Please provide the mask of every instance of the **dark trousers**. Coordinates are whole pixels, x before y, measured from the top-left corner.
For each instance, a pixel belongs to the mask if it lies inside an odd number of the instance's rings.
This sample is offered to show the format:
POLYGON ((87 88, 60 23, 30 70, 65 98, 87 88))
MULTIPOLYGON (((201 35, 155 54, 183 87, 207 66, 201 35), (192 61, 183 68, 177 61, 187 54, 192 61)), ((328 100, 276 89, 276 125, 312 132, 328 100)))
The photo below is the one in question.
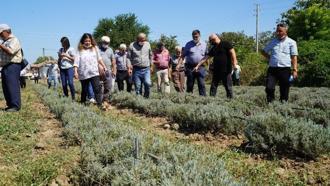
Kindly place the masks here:
POLYGON ((267 96, 267 100, 268 102, 272 102, 275 98, 275 90, 276 82, 279 81, 280 91, 280 101, 288 101, 289 90, 290 86, 289 79, 291 73, 291 69, 288 67, 269 67, 267 72, 266 85, 266 89, 265 89, 267 96))
POLYGON ((214 72, 212 77, 212 81, 210 89, 210 96, 216 96, 218 85, 221 80, 223 85, 225 87, 226 93, 227 98, 233 98, 233 93, 232 86, 233 86, 231 73, 218 73, 214 72))
POLYGON ((20 86, 21 88, 25 88, 26 86, 26 77, 22 76, 20 76, 20 86))
POLYGON ((88 91, 89 83, 92 85, 95 96, 96 101, 98 105, 101 105, 102 103, 102 93, 101 89, 100 78, 99 76, 96 76, 91 78, 83 80, 80 80, 82 88, 81 95, 81 102, 84 103, 86 102, 87 95, 88 91))
POLYGON ((204 67, 200 67, 198 71, 197 72, 193 71, 193 67, 188 67, 188 65, 186 69, 187 83, 187 91, 188 93, 192 93, 193 91, 195 81, 197 78, 198 87, 199 91, 199 95, 204 96, 206 96, 205 83, 204 78, 205 80, 206 71, 204 67))
POLYGON ((75 99, 75 92, 73 79, 74 73, 74 69, 72 68, 68 68, 70 69, 61 69, 60 72, 61 81, 64 95, 68 97, 68 88, 67 88, 69 85, 71 95, 73 100, 75 99))
POLYGON ((132 77, 130 76, 129 75, 127 70, 119 70, 117 71, 116 80, 118 85, 118 89, 119 91, 123 91, 124 89, 124 81, 126 82, 127 92, 131 92, 132 88, 132 77))
POLYGON ((20 78, 21 64, 10 63, 4 67, 3 67, 1 72, 2 84, 3 93, 5 98, 7 107, 12 108, 20 109, 21 107, 21 102, 20 83, 20 78))

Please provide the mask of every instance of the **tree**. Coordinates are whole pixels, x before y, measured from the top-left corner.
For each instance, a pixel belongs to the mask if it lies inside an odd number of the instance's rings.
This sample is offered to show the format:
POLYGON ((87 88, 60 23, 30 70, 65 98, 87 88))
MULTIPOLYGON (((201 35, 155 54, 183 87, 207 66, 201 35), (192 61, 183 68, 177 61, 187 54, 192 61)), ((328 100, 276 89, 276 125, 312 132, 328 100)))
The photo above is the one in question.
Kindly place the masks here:
POLYGON ((167 36, 163 34, 161 35, 159 40, 152 41, 150 42, 151 44, 152 49, 155 49, 156 48, 156 44, 159 42, 160 42, 164 43, 166 48, 169 50, 170 54, 174 54, 175 52, 175 47, 178 46, 178 41, 176 40, 177 36, 171 36, 173 35, 167 36))
POLYGON ((300 42, 298 46, 299 54, 298 58, 299 64, 301 64, 298 84, 304 86, 325 86, 330 87, 330 41, 318 40, 313 40, 309 41, 304 41, 300 42))
POLYGON ((267 31, 259 33, 259 46, 260 50, 263 50, 268 43, 274 38, 274 33, 271 31, 267 31))
POLYGON ((249 53, 254 52, 255 48, 255 41, 253 37, 251 36, 247 36, 243 31, 241 32, 223 32, 220 36, 221 39, 224 40, 231 42, 236 52, 237 58, 239 63, 244 61, 245 56, 249 53))
POLYGON ((298 0, 293 8, 282 14, 283 21, 287 23, 289 27, 289 33, 290 37, 297 41, 302 40, 311 40, 315 39, 326 40, 330 40, 330 2, 326 0, 306 0, 304 1, 298 0))
POLYGON ((35 60, 34 64, 39 64, 49 60, 53 60, 55 59, 51 56, 42 56, 38 57, 36 61, 35 60))
POLYGON ((140 23, 135 15, 136 14, 121 14, 115 17, 114 19, 110 18, 104 18, 100 20, 97 26, 94 31, 93 35, 96 40, 96 41, 100 41, 100 38, 105 35, 110 36, 111 40, 110 46, 116 49, 121 43, 125 43, 127 45, 136 40, 137 35, 141 32, 145 33, 147 36, 149 33, 149 27, 140 23))

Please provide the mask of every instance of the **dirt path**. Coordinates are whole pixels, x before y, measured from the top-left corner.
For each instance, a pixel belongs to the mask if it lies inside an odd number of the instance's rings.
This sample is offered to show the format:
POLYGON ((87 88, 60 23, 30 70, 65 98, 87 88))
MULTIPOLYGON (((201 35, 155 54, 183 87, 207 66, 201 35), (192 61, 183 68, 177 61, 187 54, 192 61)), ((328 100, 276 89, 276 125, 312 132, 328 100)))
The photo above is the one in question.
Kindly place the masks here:
MULTIPOLYGON (((69 151, 67 152, 77 151, 77 147, 69 147, 65 145, 65 140, 61 136, 63 130, 62 123, 56 119, 55 115, 50 112, 47 106, 44 105, 40 102, 36 102, 32 107, 37 108, 37 112, 38 112, 44 117, 36 122, 37 122, 39 126, 39 130, 36 135, 38 140, 34 148, 33 153, 35 157, 48 155, 53 153, 57 153, 60 151, 69 151)), ((63 185, 71 185, 69 176, 73 167, 78 161, 78 155, 77 153, 75 161, 71 162, 73 164, 67 164, 61 167, 58 171, 59 175, 51 182, 50 186, 63 185)))
MULTIPOLYGON (((1 118, 0 127, 0 185, 28 185, 32 184, 43 185, 70 185, 70 178, 72 170, 76 165, 79 159, 79 147, 66 146, 65 140, 61 135, 64 129, 62 125, 61 121, 57 120, 54 114, 52 114, 47 106, 45 106, 32 88, 28 87, 22 91, 22 107, 20 111, 15 113, 7 113, 4 111, 0 111, 1 118)), ((5 101, 0 99, 0 108, 5 108, 5 101)))

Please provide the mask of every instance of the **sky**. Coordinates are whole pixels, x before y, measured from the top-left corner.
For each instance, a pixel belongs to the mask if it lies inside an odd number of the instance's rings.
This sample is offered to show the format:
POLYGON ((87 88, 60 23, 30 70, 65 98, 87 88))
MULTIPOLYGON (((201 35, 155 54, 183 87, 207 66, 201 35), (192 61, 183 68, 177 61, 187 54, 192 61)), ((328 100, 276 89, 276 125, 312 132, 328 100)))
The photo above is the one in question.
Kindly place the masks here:
POLYGON ((169 35, 175 35, 180 45, 183 45, 191 39, 191 32, 195 29, 199 29, 203 40, 207 40, 208 36, 212 33, 233 32, 243 32, 250 36, 255 36, 256 24, 256 19, 255 14, 256 4, 260 4, 259 23, 259 31, 273 31, 277 20, 280 19, 282 13, 291 8, 294 4, 295 0, 189 0, 168 0, 164 1, 138 0, 55 0, 5 0, 1 2, 0 24, 8 24, 12 29, 13 34, 18 37, 24 50, 25 57, 32 63, 39 57, 43 55, 43 47, 45 50, 45 55, 57 58, 57 52, 61 46, 59 39, 64 36, 70 37, 71 46, 76 47, 82 34, 87 32, 92 34, 99 20, 103 18, 115 18, 118 14, 134 13, 138 18, 139 22, 150 27, 149 39, 155 40, 159 38, 161 34, 169 35))

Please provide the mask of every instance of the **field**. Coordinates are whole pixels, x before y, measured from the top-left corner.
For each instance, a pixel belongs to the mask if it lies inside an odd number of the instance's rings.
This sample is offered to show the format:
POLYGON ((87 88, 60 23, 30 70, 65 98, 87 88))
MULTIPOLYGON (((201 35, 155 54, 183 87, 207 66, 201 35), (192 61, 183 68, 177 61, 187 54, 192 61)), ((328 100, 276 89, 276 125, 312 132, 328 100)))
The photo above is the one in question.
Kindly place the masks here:
MULTIPOLYGON (((63 185, 221 185, 330 185, 330 88, 292 88, 289 103, 275 102, 271 104, 266 104, 264 87, 234 87, 235 99, 226 100, 223 87, 219 87, 218 97, 200 97, 194 94, 173 94, 165 95, 152 92, 150 100, 127 93, 115 93, 111 98, 113 108, 105 112, 92 105, 86 106, 62 97, 60 91, 49 90, 43 85, 28 84, 28 88, 22 91, 23 107, 19 113, 10 114, 0 110, 0 136, 0 185, 44 185, 48 184, 63 185)), ((0 95, 1 107, 5 107, 2 95, 0 95)))

